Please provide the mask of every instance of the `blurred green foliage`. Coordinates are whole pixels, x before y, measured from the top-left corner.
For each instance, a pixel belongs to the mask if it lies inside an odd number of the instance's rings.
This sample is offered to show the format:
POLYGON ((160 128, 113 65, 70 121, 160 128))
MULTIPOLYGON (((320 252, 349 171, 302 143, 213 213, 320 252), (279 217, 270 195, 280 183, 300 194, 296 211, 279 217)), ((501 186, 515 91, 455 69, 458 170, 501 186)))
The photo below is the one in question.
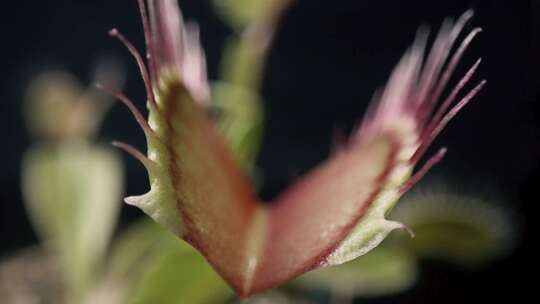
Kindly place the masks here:
POLYGON ((110 275, 116 280, 129 282, 127 290, 126 303, 219 303, 234 293, 197 251, 162 228, 156 223, 148 218, 134 224, 121 234, 115 245, 109 264, 110 275))
POLYGON ((304 289, 310 290, 325 289, 341 295, 372 297, 387 295, 400 292, 405 290, 414 284, 418 276, 418 267, 416 257, 403 248, 392 243, 385 242, 362 257, 338 266, 324 268, 307 273, 291 283, 294 286, 304 289))
POLYGON ((25 156, 22 174, 26 206, 33 223, 44 241, 58 256, 63 270, 66 283, 70 285, 76 299, 82 294, 91 287, 100 268, 117 220, 123 185, 122 168, 120 158, 111 148, 94 147, 84 143, 66 144, 36 146, 29 150, 25 156))

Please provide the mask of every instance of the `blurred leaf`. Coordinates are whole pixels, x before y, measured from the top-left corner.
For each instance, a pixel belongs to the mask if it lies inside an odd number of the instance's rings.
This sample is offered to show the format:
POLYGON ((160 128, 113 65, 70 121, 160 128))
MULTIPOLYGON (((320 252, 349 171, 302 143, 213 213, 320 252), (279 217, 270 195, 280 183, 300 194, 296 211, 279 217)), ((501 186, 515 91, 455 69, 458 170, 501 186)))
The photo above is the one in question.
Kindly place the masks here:
POLYGON ((116 244, 110 264, 110 269, 115 277, 129 280, 128 293, 128 303, 219 303, 231 296, 233 292, 197 251, 184 242, 178 239, 151 220, 144 220, 137 223, 124 232, 116 244))
MULTIPOLYGON (((59 72, 47 72, 35 78, 31 83, 26 93, 25 99, 25 114, 28 127, 31 133, 47 140, 63 140, 80 139, 95 135, 101 124, 103 118, 111 104, 111 98, 91 88, 87 89, 83 88, 76 78, 67 73, 59 72)), ((110 63, 107 71, 104 64, 99 68, 96 77, 118 85, 122 85, 112 80, 119 77, 111 74, 113 70, 121 70, 110 63)))
POLYGON ((156 259, 149 268, 143 275, 140 282, 135 287, 132 291, 130 303, 216 303, 225 300, 232 292, 223 281, 213 270, 200 255, 193 253, 170 252, 156 259))
POLYGON ((38 233, 51 247, 59 257, 67 282, 75 294, 81 294, 91 283, 104 255, 117 220, 123 186, 122 167, 118 156, 112 149, 101 147, 94 147, 82 142, 71 142, 67 144, 51 145, 43 144, 29 149, 23 160, 22 175, 23 192, 27 210, 38 233))
POLYGON ((449 189, 440 185, 431 185, 428 191, 416 191, 405 196, 403 203, 398 205, 392 213, 392 218, 401 221, 412 229, 417 237, 404 243, 410 250, 421 257, 438 258, 454 263, 463 267, 476 267, 486 263, 507 253, 515 246, 516 224, 511 213, 507 208, 503 208, 496 200, 480 193, 466 193, 449 189))
POLYGON ((367 254, 352 261, 341 265, 324 268, 306 274, 291 283, 293 287, 299 287, 303 289, 325 289, 342 296, 355 296, 374 297, 396 293, 405 290, 411 286, 416 282, 418 275, 418 266, 415 257, 411 255, 405 250, 397 246, 385 242, 367 254))
POLYGON ((53 139, 69 137, 80 133, 89 128, 87 118, 85 109, 78 110, 75 102, 79 99, 82 92, 82 87, 76 78, 66 73, 58 72, 49 72, 36 77, 31 83, 26 94, 25 110, 26 118, 29 130, 35 135, 53 139))
POLYGON ((184 244, 154 221, 145 218, 129 226, 127 230, 121 233, 120 237, 114 241, 114 245, 108 265, 108 271, 117 277, 129 277, 140 271, 148 261, 146 260, 152 260, 155 256, 167 251, 173 251, 190 252, 193 250, 186 244, 184 244))

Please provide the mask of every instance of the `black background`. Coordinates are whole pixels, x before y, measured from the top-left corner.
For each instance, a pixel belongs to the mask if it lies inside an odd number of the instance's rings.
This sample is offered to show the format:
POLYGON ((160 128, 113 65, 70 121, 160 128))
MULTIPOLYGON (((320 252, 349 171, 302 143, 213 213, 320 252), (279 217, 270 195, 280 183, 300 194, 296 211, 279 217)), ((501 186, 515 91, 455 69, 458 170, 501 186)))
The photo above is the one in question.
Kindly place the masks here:
MULTIPOLYGON (((267 118, 264 143, 259 161, 265 180, 262 196, 267 198, 273 196, 295 176, 308 170, 328 155, 333 128, 339 127, 349 130, 359 121, 374 91, 383 84, 402 53, 411 42, 419 25, 428 23, 434 32, 445 16, 457 16, 470 7, 476 10, 473 26, 480 26, 485 29, 467 53, 457 74, 461 74, 478 57, 485 58, 475 80, 488 79, 488 84, 472 104, 467 107, 434 144, 436 148, 444 144, 450 150, 443 163, 433 170, 466 184, 494 185, 521 217, 522 233, 518 249, 509 257, 475 273, 462 272, 446 264, 425 261, 420 283, 406 293, 373 301, 377 303, 464 303, 493 300, 517 301, 534 292, 536 220, 538 161, 538 96, 540 64, 540 5, 534 1, 371 1, 349 0, 331 1, 299 0, 288 13, 278 32, 269 60, 263 88, 267 118)), ((116 25, 142 51, 143 39, 135 1, 9 1, 2 4, 0 129, 3 135, 0 152, 0 257, 35 242, 36 238, 25 215, 21 199, 19 170, 21 154, 31 142, 22 121, 21 100, 26 86, 33 75, 46 69, 64 69, 89 82, 93 64, 102 54, 113 55, 123 61, 127 71, 126 93, 137 101, 141 110, 144 90, 136 67, 122 47, 105 33, 116 25)), ((214 13, 208 0, 180 0, 186 19, 194 19, 200 24, 203 44, 207 55, 210 78, 215 80, 223 43, 230 31, 214 13)), ((126 110, 117 104, 106 119, 102 134, 104 140, 120 139, 144 148, 143 135, 126 110)), ((133 160, 127 158, 127 194, 144 193, 148 187, 144 169, 133 160)), ((126 225, 141 212, 124 205, 121 224, 126 225)))

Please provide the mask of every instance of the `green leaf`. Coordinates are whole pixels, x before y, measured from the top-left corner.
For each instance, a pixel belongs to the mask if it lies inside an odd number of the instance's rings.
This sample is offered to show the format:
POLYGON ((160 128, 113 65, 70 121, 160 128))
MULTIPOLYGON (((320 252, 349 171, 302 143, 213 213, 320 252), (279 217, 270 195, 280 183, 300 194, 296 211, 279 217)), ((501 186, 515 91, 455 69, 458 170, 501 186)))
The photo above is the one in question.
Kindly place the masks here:
POLYGON ((65 273, 66 282, 78 298, 90 286, 100 266, 116 223, 121 200, 123 181, 121 161, 116 152, 108 148, 91 146, 83 142, 71 142, 64 144, 35 146, 28 151, 23 159, 22 176, 23 191, 27 210, 37 232, 50 246, 58 256, 65 273))
POLYGON ((196 251, 186 243, 178 239, 151 220, 142 220, 134 225, 124 232, 116 243, 115 249, 109 266, 112 274, 116 281, 127 281, 127 303, 133 304, 140 303, 221 303, 227 298, 232 295, 232 291, 221 278, 196 251))

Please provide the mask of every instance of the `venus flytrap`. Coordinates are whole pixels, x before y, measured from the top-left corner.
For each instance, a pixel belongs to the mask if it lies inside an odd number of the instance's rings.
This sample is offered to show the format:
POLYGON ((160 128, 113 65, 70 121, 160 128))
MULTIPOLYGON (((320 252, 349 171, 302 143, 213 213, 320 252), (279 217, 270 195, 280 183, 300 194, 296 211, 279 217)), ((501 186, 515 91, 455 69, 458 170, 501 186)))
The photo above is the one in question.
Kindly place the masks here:
POLYGON ((456 21, 446 20, 424 61, 426 34, 420 31, 417 40, 401 59, 381 93, 375 96, 369 111, 361 125, 334 155, 294 183, 270 204, 262 204, 225 141, 216 130, 216 123, 207 116, 206 81, 203 55, 194 30, 184 27, 179 9, 175 0, 148 1, 149 19, 144 1, 139 0, 147 46, 148 68, 139 54, 128 41, 115 30, 110 32, 125 44, 139 64, 147 91, 149 117, 147 122, 124 95, 110 88, 103 87, 122 100, 131 110, 147 137, 147 155, 124 143, 115 144, 141 161, 148 171, 151 187, 146 195, 126 198, 126 202, 140 208, 160 224, 195 247, 240 296, 248 296, 279 285, 310 270, 347 262, 374 249, 393 229, 406 228, 403 224, 387 220, 386 215, 402 194, 418 181, 447 151, 443 148, 415 173, 413 171, 431 143, 451 119, 475 96, 486 82, 481 82, 455 103, 456 98, 477 69, 480 59, 476 62, 443 101, 439 104, 443 92, 463 53, 480 29, 474 29, 455 47, 463 28, 472 15, 469 10, 456 21))

